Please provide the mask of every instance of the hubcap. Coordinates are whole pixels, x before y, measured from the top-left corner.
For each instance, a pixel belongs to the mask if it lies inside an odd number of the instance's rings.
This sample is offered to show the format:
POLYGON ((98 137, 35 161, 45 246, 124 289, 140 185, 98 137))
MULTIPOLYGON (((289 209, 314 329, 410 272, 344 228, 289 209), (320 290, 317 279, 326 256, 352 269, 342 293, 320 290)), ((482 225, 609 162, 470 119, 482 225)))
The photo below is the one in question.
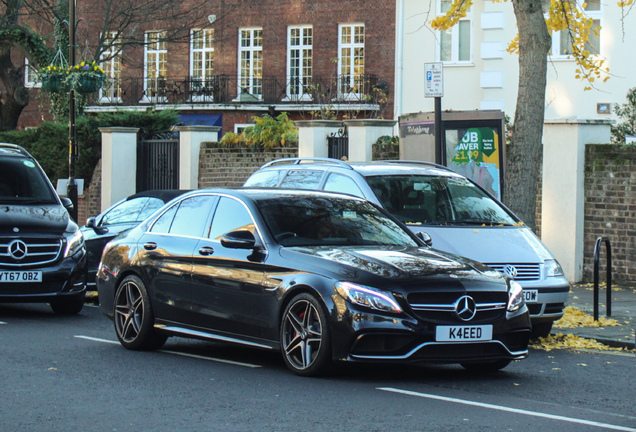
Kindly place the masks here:
POLYGON ((143 319, 144 315, 143 300, 141 293, 137 285, 132 282, 128 282, 122 286, 116 299, 115 316, 116 329, 121 339, 126 342, 132 342, 138 337, 143 319))
POLYGON ((283 346, 285 355, 290 364, 295 368, 301 370, 306 369, 313 364, 319 352, 322 341, 322 325, 319 314, 315 307, 309 301, 301 300, 293 304, 284 318, 283 326, 283 346))

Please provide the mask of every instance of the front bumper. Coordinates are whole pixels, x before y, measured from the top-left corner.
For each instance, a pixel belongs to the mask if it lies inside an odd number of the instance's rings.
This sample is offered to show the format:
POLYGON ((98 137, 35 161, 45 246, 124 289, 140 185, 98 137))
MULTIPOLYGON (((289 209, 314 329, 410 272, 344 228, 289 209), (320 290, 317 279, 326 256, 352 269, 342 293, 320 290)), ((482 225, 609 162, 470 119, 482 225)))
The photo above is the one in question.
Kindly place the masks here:
MULTIPOLYGON (((338 317, 334 326, 333 349, 334 360, 344 361, 456 363, 522 359, 528 355, 528 346, 531 330, 529 315, 526 306, 514 313, 505 312, 502 318, 489 322, 476 323, 477 325, 492 324, 492 336, 490 340, 452 342, 436 341, 436 326, 447 325, 451 323, 441 323, 427 322, 405 314, 393 317, 374 313, 367 310, 353 309, 350 303, 345 313, 338 317)), ((452 325, 471 326, 471 322, 457 322, 452 325)), ((339 310, 343 311, 341 304, 339 310)))
POLYGON ((84 252, 74 257, 66 258, 56 263, 50 264, 45 267, 0 268, 0 270, 42 271, 42 282, 0 282, 0 303, 25 303, 48 302, 56 298, 67 296, 82 296, 86 290, 86 254, 84 252))

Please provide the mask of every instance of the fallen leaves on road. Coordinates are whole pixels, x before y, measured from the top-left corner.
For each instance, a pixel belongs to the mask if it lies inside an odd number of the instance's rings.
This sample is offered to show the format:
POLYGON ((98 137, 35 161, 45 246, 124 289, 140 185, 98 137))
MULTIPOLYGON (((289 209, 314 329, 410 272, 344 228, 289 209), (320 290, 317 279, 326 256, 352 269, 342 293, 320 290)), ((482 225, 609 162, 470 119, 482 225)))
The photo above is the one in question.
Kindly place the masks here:
POLYGON ((621 325, 619 322, 611 318, 599 317, 598 321, 594 321, 593 316, 588 314, 573 306, 569 306, 564 309, 564 316, 553 324, 554 326, 560 328, 596 327, 600 327, 617 326, 621 325))
POLYGON ((559 333, 555 335, 550 335, 545 338, 539 338, 536 340, 531 341, 530 346, 531 348, 549 351, 556 349, 592 349, 601 350, 622 351, 623 348, 610 347, 595 340, 584 338, 570 334, 559 333))

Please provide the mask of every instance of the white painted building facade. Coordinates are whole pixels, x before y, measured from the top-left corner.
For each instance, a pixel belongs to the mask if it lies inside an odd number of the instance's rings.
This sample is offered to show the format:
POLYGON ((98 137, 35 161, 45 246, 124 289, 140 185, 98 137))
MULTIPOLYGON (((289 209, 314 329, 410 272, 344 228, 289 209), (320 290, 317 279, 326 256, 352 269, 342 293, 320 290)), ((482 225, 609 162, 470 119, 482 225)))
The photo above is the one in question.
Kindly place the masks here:
MULTIPOLYGON (((505 50, 517 34, 516 21, 511 1, 495 3, 490 0, 476 0, 468 15, 445 36, 433 30, 427 25, 451 0, 397 0, 396 91, 395 118, 402 114, 434 111, 434 99, 424 97, 424 63, 443 61, 444 95, 442 102, 442 110, 500 109, 513 119, 516 103, 518 80, 518 55, 509 53, 505 50)), ((576 63, 565 54, 550 56, 547 81, 545 121, 576 118, 616 120, 611 104, 625 104, 627 91, 636 86, 636 10, 621 21, 622 10, 614 0, 589 0, 586 7, 588 16, 601 26, 600 34, 593 43, 599 46, 600 58, 605 58, 605 65, 610 68, 611 77, 607 82, 595 81, 592 90, 584 91, 588 83, 575 79, 576 63)), ((553 53, 562 52, 567 45, 557 32, 553 37, 553 53)))

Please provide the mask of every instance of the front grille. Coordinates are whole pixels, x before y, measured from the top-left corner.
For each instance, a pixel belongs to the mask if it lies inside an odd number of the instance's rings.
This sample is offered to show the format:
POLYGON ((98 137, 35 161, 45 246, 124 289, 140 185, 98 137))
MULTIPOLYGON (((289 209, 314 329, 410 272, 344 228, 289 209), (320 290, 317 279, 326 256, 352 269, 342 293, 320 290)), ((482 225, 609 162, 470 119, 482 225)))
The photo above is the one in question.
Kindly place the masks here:
POLYGON ((540 280, 541 275, 540 272, 540 268, 539 264, 533 263, 485 263, 486 265, 503 274, 507 274, 503 269, 507 266, 511 266, 515 268, 517 272, 517 274, 513 279, 517 281, 535 281, 540 280))
POLYGON ((50 263, 57 260, 62 250, 62 240, 58 237, 0 237, 0 265, 4 266, 17 267, 40 265, 50 263), (26 249, 24 256, 18 259, 10 253, 10 248, 12 244, 15 246, 15 241, 22 242, 26 249))
POLYGON ((436 324, 477 324, 485 322, 491 322, 504 316, 508 298, 508 292, 421 292, 410 294, 407 299, 410 306, 413 311, 418 318, 436 324), (470 295, 475 302, 476 308, 475 316, 469 321, 463 321, 457 316, 456 309, 456 304, 460 298, 465 295, 470 295))

